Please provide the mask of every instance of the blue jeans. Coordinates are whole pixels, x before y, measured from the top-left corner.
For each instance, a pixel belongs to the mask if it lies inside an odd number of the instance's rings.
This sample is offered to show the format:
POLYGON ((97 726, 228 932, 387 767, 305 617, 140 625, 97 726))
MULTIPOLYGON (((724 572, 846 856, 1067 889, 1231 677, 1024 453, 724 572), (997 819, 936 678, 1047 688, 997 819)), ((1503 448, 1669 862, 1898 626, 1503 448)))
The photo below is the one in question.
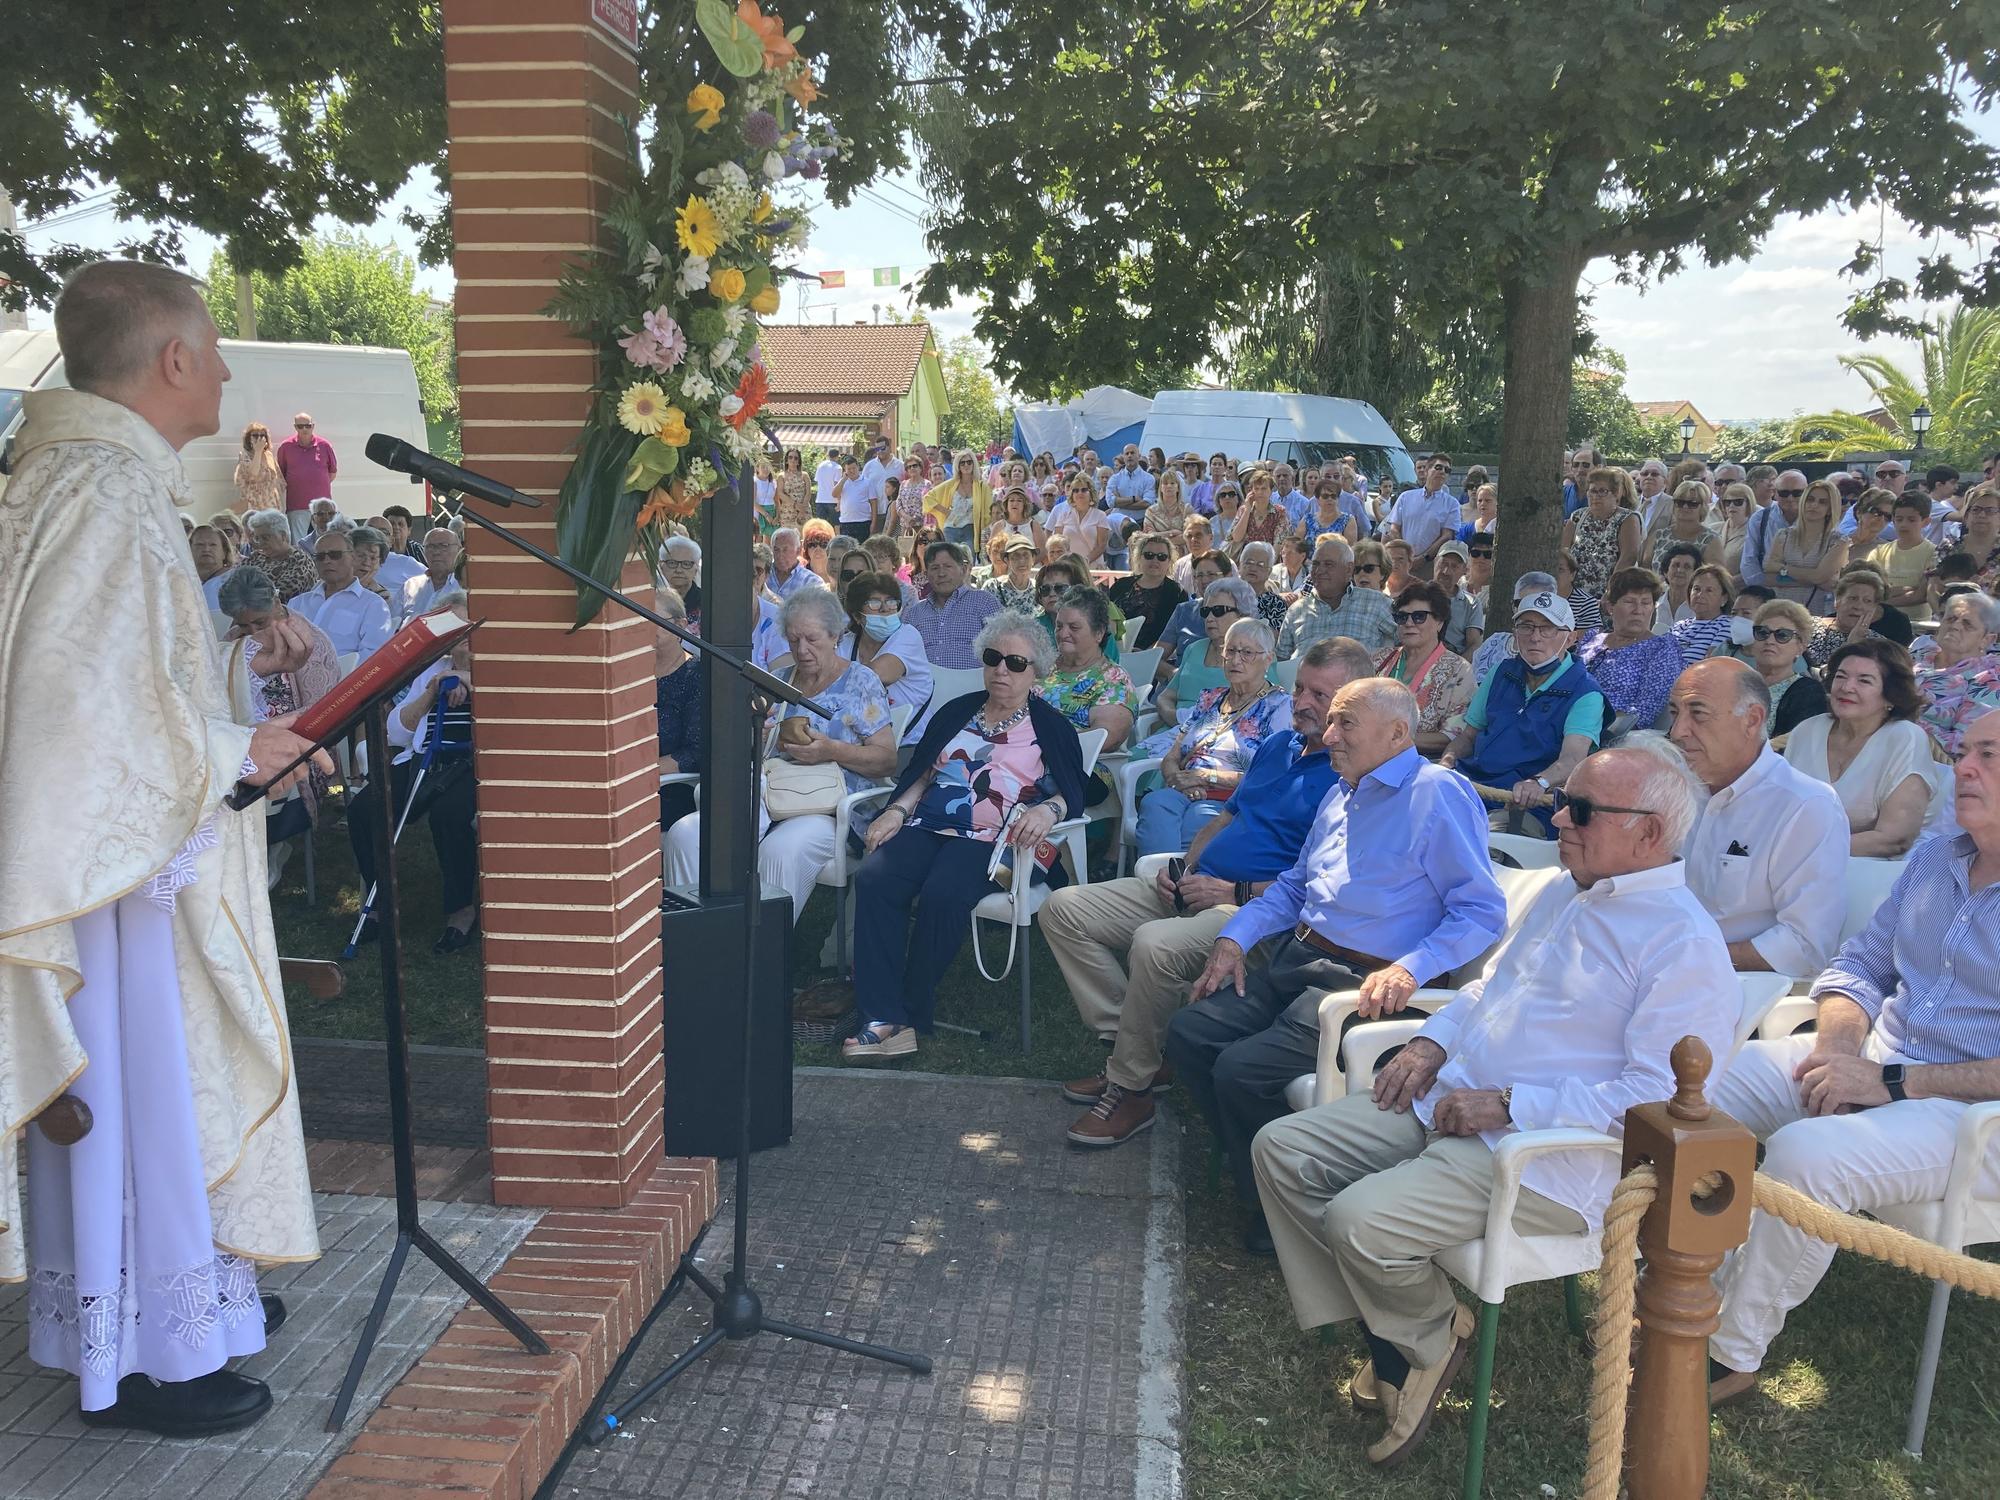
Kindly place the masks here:
POLYGON ((864 1020, 912 1026, 924 1034, 932 1030, 937 986, 967 938, 971 911, 980 899, 1001 889, 986 874, 993 847, 984 841, 912 828, 901 830, 868 855, 855 874, 854 982, 858 1008, 864 1020))
POLYGON ((967 547, 973 546, 973 526, 968 525, 960 527, 946 526, 942 528, 942 535, 945 540, 967 547))
POLYGON ((1177 791, 1162 787, 1147 793, 1139 804, 1136 832, 1139 854, 1176 853, 1187 849, 1201 826, 1224 811, 1225 802, 1190 798, 1177 791))

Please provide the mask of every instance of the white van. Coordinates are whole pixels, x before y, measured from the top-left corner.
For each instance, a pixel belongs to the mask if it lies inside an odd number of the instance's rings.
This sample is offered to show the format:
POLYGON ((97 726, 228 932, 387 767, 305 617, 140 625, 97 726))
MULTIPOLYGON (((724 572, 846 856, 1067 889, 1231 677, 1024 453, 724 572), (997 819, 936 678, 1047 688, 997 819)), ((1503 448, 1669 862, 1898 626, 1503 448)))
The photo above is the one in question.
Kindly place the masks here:
POLYGON ((1388 471, 1402 484, 1416 483, 1414 462, 1402 441, 1371 404, 1353 399, 1272 392, 1212 390, 1161 391, 1156 395, 1140 441, 1141 449, 1159 448, 1172 457, 1194 451, 1205 461, 1219 451, 1239 461, 1290 462, 1295 468, 1318 467, 1354 453, 1361 473, 1372 481, 1388 471))
MULTIPOLYGON (((426 447, 426 433, 412 361, 406 350, 356 346, 224 340, 220 346, 232 378, 223 387, 220 430, 214 436, 194 441, 181 454, 194 490, 188 511, 198 519, 236 504, 233 474, 246 424, 260 420, 270 429, 274 445, 291 437, 293 415, 305 410, 314 417, 317 435, 332 444, 339 466, 332 493, 341 513, 357 520, 398 502, 417 510, 423 495, 406 477, 369 463, 364 452, 367 437, 378 430, 426 447)), ((11 438, 21 418, 21 398, 28 391, 65 386, 63 366, 53 330, 0 332, 0 450, 11 438)))

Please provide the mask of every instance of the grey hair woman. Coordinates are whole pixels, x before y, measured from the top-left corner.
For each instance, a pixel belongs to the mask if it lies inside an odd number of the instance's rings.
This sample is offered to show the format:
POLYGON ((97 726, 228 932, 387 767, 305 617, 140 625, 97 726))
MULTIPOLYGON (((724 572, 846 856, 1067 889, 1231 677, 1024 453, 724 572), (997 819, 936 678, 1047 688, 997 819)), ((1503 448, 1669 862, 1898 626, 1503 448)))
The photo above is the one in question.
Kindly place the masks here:
POLYGON ((246 563, 268 575, 276 586, 279 598, 287 600, 316 588, 320 580, 312 557, 295 545, 289 523, 283 513, 269 510, 252 512, 244 521, 252 549, 246 563))
POLYGON ((218 594, 218 609, 232 621, 225 635, 225 681, 240 722, 256 722, 301 710, 332 689, 341 676, 337 655, 329 638, 308 620, 288 610, 273 579, 257 568, 244 565, 225 575, 218 594))
POLYGON ((972 908, 995 888, 990 872, 1005 868, 1008 859, 1032 862, 1031 877, 1059 884, 1062 868, 1043 847, 1056 823, 1084 808, 1085 789, 1078 733, 1069 720, 1035 693, 1036 681, 1052 663, 1053 647, 1034 616, 1002 610, 989 618, 974 643, 983 674, 983 688, 936 706, 888 805, 867 829, 867 856, 857 874, 854 983, 864 1025, 842 1048, 844 1061, 872 1061, 915 1053, 918 1035, 931 1029, 938 985, 964 941, 972 908))
POLYGON ((1240 577, 1223 577, 1209 584, 1202 594, 1199 609, 1205 639, 1191 643, 1182 651, 1174 675, 1155 693, 1154 704, 1163 721, 1179 718, 1184 724, 1202 694, 1225 683, 1221 654, 1228 629, 1238 620, 1261 618, 1256 592, 1240 577))
MULTIPOLYGON (((779 613, 779 628, 788 644, 793 664, 778 675, 831 711, 826 719, 796 705, 784 704, 778 709, 775 759, 803 767, 833 765, 841 772, 840 795, 847 796, 864 790, 895 771, 896 751, 887 694, 878 676, 865 665, 842 657, 836 645, 848 622, 840 603, 829 589, 810 587, 789 597, 779 613)), ((832 812, 811 811, 770 822, 760 839, 759 860, 763 883, 786 890, 792 898, 795 920, 834 849, 835 821, 832 812)), ((664 835, 665 874, 669 884, 690 885, 698 882, 701 812, 680 818, 664 835)))
POLYGON ((1219 814, 1236 789, 1261 743, 1271 734, 1291 728, 1291 696, 1268 679, 1275 657, 1275 635, 1260 618, 1238 618, 1227 629, 1221 654, 1222 686, 1204 691, 1161 763, 1159 786, 1146 793, 1140 804, 1136 833, 1140 855, 1188 849, 1203 824, 1219 814))

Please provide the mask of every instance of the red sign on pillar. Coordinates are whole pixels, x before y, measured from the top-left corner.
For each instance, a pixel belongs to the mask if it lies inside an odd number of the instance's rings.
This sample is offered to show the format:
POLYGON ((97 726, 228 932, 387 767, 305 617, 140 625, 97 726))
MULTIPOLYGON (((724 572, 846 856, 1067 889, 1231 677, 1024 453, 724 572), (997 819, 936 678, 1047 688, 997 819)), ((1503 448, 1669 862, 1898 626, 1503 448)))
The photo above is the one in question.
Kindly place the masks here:
POLYGON ((639 21, 637 0, 591 0, 592 19, 603 29, 631 48, 636 50, 639 37, 639 21))

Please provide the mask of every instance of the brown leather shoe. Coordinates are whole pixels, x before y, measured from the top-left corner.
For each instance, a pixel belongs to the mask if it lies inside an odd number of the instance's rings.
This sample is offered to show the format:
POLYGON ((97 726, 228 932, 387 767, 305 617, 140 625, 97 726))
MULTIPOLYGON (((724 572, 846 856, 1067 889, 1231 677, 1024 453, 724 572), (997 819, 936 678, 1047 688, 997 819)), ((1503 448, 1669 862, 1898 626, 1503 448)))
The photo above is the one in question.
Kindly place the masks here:
POLYGON ((1349 1381, 1347 1394, 1352 1408, 1357 1412, 1368 1414, 1380 1412, 1383 1408, 1383 1401, 1371 1360, 1364 1362, 1349 1381))
POLYGON ((1709 1386, 1709 1406, 1711 1411, 1742 1401, 1754 1394, 1758 1386, 1760 1378, 1759 1372, 1740 1372, 1730 1371, 1725 1375, 1711 1380, 1709 1386))
MULTIPOLYGON (((1102 1095, 1108 1081, 1106 1073, 1101 1071, 1089 1078, 1066 1082, 1062 1087, 1062 1097, 1069 1102, 1085 1105, 1094 1105, 1102 1095)), ((1174 1078, 1171 1062, 1163 1062, 1145 1092, 1160 1092, 1170 1086, 1174 1078)))
POLYGON ((1477 1325, 1471 1310, 1461 1303, 1456 1305, 1452 1326, 1454 1341, 1448 1353, 1436 1366, 1410 1370, 1400 1390, 1377 1385, 1389 1423, 1383 1435, 1365 1451, 1369 1461, 1383 1468, 1395 1468, 1407 1460, 1420 1446, 1442 1396, 1466 1358, 1477 1325))
POLYGON ((1115 1084, 1107 1083, 1096 1104, 1073 1124, 1067 1133, 1067 1139, 1073 1144, 1084 1147, 1103 1148, 1123 1144, 1155 1123, 1155 1106, 1149 1093, 1126 1090, 1115 1084))

